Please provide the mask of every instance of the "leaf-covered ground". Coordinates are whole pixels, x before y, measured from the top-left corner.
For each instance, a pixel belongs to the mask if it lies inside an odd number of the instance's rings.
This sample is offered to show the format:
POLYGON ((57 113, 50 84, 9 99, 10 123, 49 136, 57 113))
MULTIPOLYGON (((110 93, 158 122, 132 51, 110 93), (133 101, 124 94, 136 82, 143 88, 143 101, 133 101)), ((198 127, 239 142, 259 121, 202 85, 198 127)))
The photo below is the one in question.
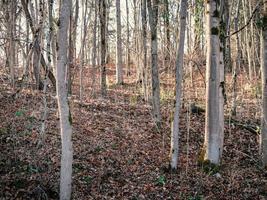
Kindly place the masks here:
MULTIPOLYGON (((196 88, 203 80, 195 79, 195 89, 190 88, 190 84, 184 84, 184 89, 183 107, 181 115, 180 162, 178 171, 174 173, 167 169, 170 144, 170 123, 173 98, 172 94, 173 80, 170 80, 170 76, 162 75, 162 95, 161 93, 163 122, 160 131, 156 128, 151 115, 151 107, 143 101, 138 88, 134 83, 134 74, 129 78, 125 80, 126 84, 119 86, 113 84, 114 71, 109 71, 108 96, 104 99, 96 92, 93 98, 89 72, 85 74, 84 98, 82 103, 79 102, 78 81, 74 81, 73 95, 70 101, 73 120, 73 140, 74 152, 73 175, 73 199, 81 200, 94 199, 225 199, 267 199, 267 172, 260 166, 258 151, 258 135, 247 130, 240 125, 229 123, 226 115, 225 130, 225 144, 221 169, 207 169, 197 163, 203 142, 205 118, 204 113, 188 113, 188 102, 197 102, 203 105, 203 89, 196 88)), ((40 135, 40 128, 42 123, 44 94, 25 88, 14 99, 6 78, 2 73, 0 83, 0 199, 58 199, 59 195, 60 145, 59 122, 55 94, 50 90, 47 95, 48 115, 44 140, 40 135)), ((238 113, 235 119, 245 124, 250 123, 259 124, 259 116, 257 104, 251 98, 257 91, 249 90, 248 95, 245 89, 239 88, 238 102, 239 101, 238 113)))

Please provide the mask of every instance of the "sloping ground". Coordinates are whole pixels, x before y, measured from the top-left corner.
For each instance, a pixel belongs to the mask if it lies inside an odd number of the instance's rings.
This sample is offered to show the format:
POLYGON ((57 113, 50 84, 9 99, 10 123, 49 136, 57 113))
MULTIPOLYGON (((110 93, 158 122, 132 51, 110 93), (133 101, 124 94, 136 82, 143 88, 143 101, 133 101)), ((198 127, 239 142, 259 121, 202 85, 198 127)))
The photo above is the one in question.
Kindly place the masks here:
MULTIPOLYGON (((132 91, 135 86, 127 84, 123 86, 115 86, 111 85, 106 99, 97 98, 93 99, 89 97, 90 90, 86 88, 84 101, 81 105, 77 100, 77 84, 74 88, 74 96, 71 102, 73 125, 74 162, 73 167, 73 199, 81 200, 92 199, 267 199, 267 175, 266 170, 261 169, 258 158, 258 136, 241 128, 225 122, 225 146, 223 154, 223 164, 217 173, 197 165, 197 160, 203 143, 204 129, 204 113, 188 115, 186 108, 182 110, 181 120, 180 159, 180 167, 177 173, 170 172, 167 168, 170 139, 170 110, 166 104, 162 109, 164 123, 160 132, 156 129, 151 118, 151 107, 146 105, 137 93, 132 91)), ((1 83, 0 113, 0 199, 58 199, 60 160, 60 139, 56 106, 56 101, 51 93, 48 97, 49 114, 46 124, 45 138, 42 142, 39 132, 43 110, 42 101, 43 95, 29 91, 23 90, 16 99, 10 97, 11 91, 3 79, 1 83)), ((242 120, 249 118, 253 120, 253 116, 244 116, 242 120)))

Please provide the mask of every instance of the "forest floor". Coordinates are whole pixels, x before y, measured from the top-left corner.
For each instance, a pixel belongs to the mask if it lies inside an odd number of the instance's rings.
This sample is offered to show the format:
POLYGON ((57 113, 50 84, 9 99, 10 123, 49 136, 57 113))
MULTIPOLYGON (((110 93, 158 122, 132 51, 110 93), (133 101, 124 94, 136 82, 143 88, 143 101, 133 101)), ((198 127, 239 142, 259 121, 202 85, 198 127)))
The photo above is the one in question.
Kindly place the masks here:
MULTIPOLYGON (((245 129, 243 125, 248 124, 259 125, 259 108, 251 96, 255 90, 246 92, 245 87, 239 89, 245 97, 238 94, 238 112, 235 118, 240 124, 229 123, 226 115, 224 146, 222 164, 219 169, 207 169, 198 164, 198 159, 204 139, 205 113, 188 113, 188 102, 196 102, 200 105, 204 106, 204 88, 200 89, 201 76, 194 79, 195 87, 185 86, 183 108, 181 114, 181 128, 179 168, 175 173, 167 170, 170 145, 170 128, 171 110, 173 106, 173 79, 169 80, 170 76, 162 74, 161 100, 163 121, 160 131, 156 128, 151 116, 151 107, 144 102, 138 88, 134 83, 134 74, 125 80, 125 84, 121 86, 114 85, 115 70, 112 66, 112 70, 108 71, 108 97, 104 99, 97 93, 93 99, 89 81, 90 73, 85 69, 84 77, 85 88, 83 102, 79 103, 79 93, 78 80, 74 81, 73 95, 70 101, 73 121, 73 141, 74 151, 73 174, 73 198, 78 200, 97 199, 183 199, 191 200, 210 199, 267 199, 267 171, 261 168, 258 151, 258 134, 245 129)), ((61 147, 59 129, 59 120, 57 116, 57 104, 54 92, 49 91, 47 95, 48 117, 46 121, 46 130, 43 139, 40 135, 40 130, 44 108, 43 103, 44 94, 25 88, 14 99, 6 77, 2 72, 0 79, 0 199, 58 199, 59 184, 60 154, 61 147)))

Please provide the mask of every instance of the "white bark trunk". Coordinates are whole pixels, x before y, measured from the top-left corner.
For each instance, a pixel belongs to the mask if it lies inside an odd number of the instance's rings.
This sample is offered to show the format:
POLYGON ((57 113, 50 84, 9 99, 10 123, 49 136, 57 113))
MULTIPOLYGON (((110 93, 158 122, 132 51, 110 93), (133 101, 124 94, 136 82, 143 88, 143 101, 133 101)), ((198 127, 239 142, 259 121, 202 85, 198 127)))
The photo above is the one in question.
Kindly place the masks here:
POLYGON ((187 5, 187 0, 180 0, 180 6, 181 4, 180 11, 180 25, 179 40, 179 44, 177 52, 176 65, 176 91, 174 119, 172 124, 171 145, 171 164, 170 164, 172 169, 177 169, 178 161, 179 141, 179 125, 180 119, 179 121, 180 107, 182 88, 183 67, 184 56, 184 52, 185 32, 186 25, 187 5))
POLYGON ((204 145, 205 149, 205 160, 209 160, 210 162, 215 164, 219 164, 220 160, 220 144, 219 119, 219 79, 218 72, 220 52, 219 49, 219 11, 216 9, 219 7, 219 3, 215 0, 211 0, 206 2, 207 8, 207 19, 206 23, 207 27, 206 26, 207 32, 207 55, 206 78, 207 85, 206 92, 206 103, 205 136, 205 141, 204 145))
POLYGON ((67 200, 71 199, 71 192, 72 170, 72 162, 73 158, 72 139, 71 141, 72 133, 72 129, 70 111, 68 103, 67 94, 67 88, 65 82, 66 69, 67 61, 68 39, 68 33, 70 16, 71 4, 71 0, 62 0, 61 4, 62 3, 60 11, 60 19, 59 17, 60 23, 58 33, 58 53, 56 73, 57 90, 58 106, 60 118, 61 139, 62 145, 61 159, 60 182, 60 200, 67 200))

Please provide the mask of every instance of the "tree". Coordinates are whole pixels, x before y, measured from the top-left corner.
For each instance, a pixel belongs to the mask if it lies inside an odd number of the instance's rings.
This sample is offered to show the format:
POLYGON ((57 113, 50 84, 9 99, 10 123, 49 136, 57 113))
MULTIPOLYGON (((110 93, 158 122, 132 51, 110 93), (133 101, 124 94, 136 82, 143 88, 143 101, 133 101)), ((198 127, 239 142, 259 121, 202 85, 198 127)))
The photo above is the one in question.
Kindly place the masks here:
POLYGON ((219 130, 220 146, 219 145, 220 151, 220 159, 222 156, 224 140, 224 106, 226 97, 225 96, 225 73, 224 75, 225 67, 225 61, 224 57, 226 50, 225 49, 226 44, 225 37, 225 33, 227 32, 226 21, 228 19, 227 12, 224 11, 229 9, 228 8, 228 4, 227 0, 223 0, 221 1, 220 12, 220 32, 219 36, 220 40, 219 61, 218 73, 219 85, 219 96, 218 94, 219 102, 219 111, 218 109, 219 114, 218 119, 219 126, 219 130))
POLYGON ((220 3, 215 0, 211 0, 206 2, 207 11, 206 14, 206 32, 207 44, 206 77, 206 81, 207 85, 206 90, 206 106, 205 129, 205 141, 204 143, 205 155, 204 159, 210 162, 215 164, 219 164, 221 155, 220 141, 219 120, 219 93, 218 89, 219 85, 219 75, 218 71, 219 67, 220 49, 219 44, 220 44, 219 37, 219 10, 220 3))
POLYGON ((116 30, 117 28, 116 35, 116 83, 118 84, 122 84, 123 82, 123 78, 122 61, 122 47, 121 30, 121 17, 120 4, 120 0, 116 0, 116 30))
POLYGON ((184 53, 185 31, 186 26, 187 6, 187 0, 180 0, 180 8, 179 15, 180 21, 179 42, 177 53, 175 70, 176 72, 176 88, 175 93, 176 91, 175 105, 174 118, 172 124, 171 145, 171 160, 170 165, 172 169, 177 169, 178 160, 179 142, 179 122, 180 122, 179 118, 181 101, 182 85, 183 71, 184 53))
POLYGON ((147 4, 149 13, 149 18, 151 37, 151 64, 152 84, 152 95, 153 115, 154 119, 157 125, 160 125, 161 120, 160 105, 160 87, 158 71, 158 43, 157 34, 158 14, 159 0, 147 0, 147 4))
POLYGON ((60 24, 59 22, 58 39, 58 53, 56 73, 57 92, 58 106, 59 113, 60 119, 60 127, 62 148, 61 157, 60 183, 60 200, 67 200, 71 199, 71 193, 72 171, 73 152, 72 145, 72 130, 70 110, 68 102, 67 93, 67 88, 65 82, 67 60, 68 42, 68 32, 70 19, 71 5, 71 0, 62 0, 61 3, 60 14, 59 18, 60 24))
POLYGON ((241 0, 238 0, 236 10, 236 14, 234 20, 234 25, 236 33, 236 50, 237 52, 236 59, 233 71, 233 101, 231 110, 231 114, 234 116, 236 115, 237 101, 237 70, 240 69, 241 61, 241 49, 239 33, 237 32, 238 30, 238 26, 240 11, 240 6, 241 0))
POLYGON ((142 33, 143 57, 143 61, 142 78, 142 85, 144 96, 144 98, 147 102, 148 100, 147 83, 147 11, 146 13, 147 5, 147 0, 142 0, 141 2, 141 6, 142 24, 142 33))
POLYGON ((51 71, 51 70, 48 69, 46 62, 42 53, 41 50, 40 44, 38 40, 37 39, 38 33, 37 35, 38 30, 34 25, 34 21, 29 11, 27 1, 25 0, 21 0, 21 4, 25 14, 27 23, 29 24, 32 34, 34 38, 33 41, 34 41, 33 48, 35 53, 36 51, 36 54, 40 54, 38 53, 41 52, 40 55, 40 61, 42 66, 44 70, 48 70, 47 73, 48 73, 48 77, 54 86, 56 86, 56 82, 55 77, 51 71))
POLYGON ((127 35, 126 50, 126 75, 129 76, 130 74, 130 64, 131 60, 130 53, 130 36, 129 21, 129 7, 128 0, 126 0, 126 19, 127 35))
POLYGON ((7 57, 11 79, 11 84, 14 89, 15 85, 15 46, 15 42, 14 37, 15 39, 16 15, 15 17, 17 7, 17 3, 15 0, 7 2, 9 1, 4 2, 6 5, 6 16, 7 20, 6 23, 8 35, 8 40, 9 38, 8 45, 8 55, 7 57))
POLYGON ((164 3, 164 11, 163 16, 164 20, 165 36, 165 41, 166 39, 165 43, 166 43, 164 59, 165 60, 167 65, 169 64, 170 58, 170 30, 169 15, 170 15, 169 8, 169 0, 164 0, 163 5, 164 3))
POLYGON ((83 24, 83 28, 81 31, 81 42, 82 40, 81 49, 81 56, 80 61, 81 59, 80 72, 80 81, 79 79, 80 85, 80 101, 82 104, 83 96, 83 92, 84 88, 83 83, 83 69, 85 64, 84 57, 85 59, 86 43, 88 26, 88 22, 91 15, 91 8, 88 14, 88 0, 83 0, 82 3, 82 12, 83 24))
POLYGON ((106 0, 99 0, 99 9, 100 27, 100 42, 101 47, 100 64, 100 82, 101 92, 102 96, 105 96, 107 91, 106 81, 106 0))
POLYGON ((262 158, 263 166, 267 168, 267 4, 265 0, 263 4, 262 21, 261 40, 261 60, 262 80, 262 109, 261 126, 261 130, 260 149, 262 154, 262 158))
POLYGON ((98 21, 97 12, 98 4, 97 0, 94 0, 94 19, 93 24, 94 22, 93 29, 93 36, 92 40, 93 38, 92 51, 92 70, 93 68, 92 73, 92 82, 93 94, 94 92, 95 82, 96 68, 96 64, 97 48, 97 19, 98 21))

